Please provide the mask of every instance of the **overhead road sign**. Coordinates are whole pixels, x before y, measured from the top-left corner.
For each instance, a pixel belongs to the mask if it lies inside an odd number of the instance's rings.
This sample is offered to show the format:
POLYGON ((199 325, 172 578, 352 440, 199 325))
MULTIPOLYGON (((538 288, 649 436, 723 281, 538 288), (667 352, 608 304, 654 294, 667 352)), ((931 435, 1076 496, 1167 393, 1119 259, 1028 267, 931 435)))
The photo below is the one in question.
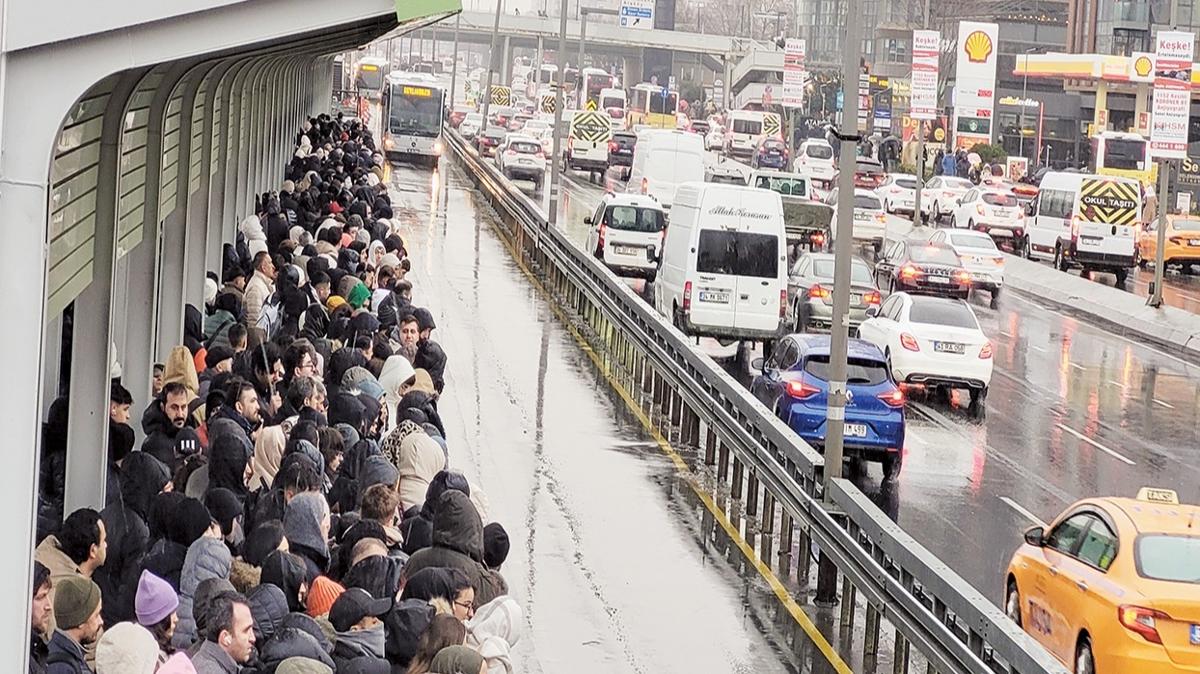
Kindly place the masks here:
POLYGON ((654 18, 655 4, 654 0, 622 0, 618 12, 619 26, 627 28, 632 28, 651 31, 654 27, 654 18))

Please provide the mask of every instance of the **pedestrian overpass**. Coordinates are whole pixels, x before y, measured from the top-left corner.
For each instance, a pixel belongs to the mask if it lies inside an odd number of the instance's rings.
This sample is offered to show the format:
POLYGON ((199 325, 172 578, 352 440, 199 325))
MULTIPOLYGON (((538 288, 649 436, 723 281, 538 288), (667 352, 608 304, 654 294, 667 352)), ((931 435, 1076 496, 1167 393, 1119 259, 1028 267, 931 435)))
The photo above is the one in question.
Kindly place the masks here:
MULTIPOLYGON (((70 394, 65 511, 103 504, 110 373, 117 362, 139 407, 150 400, 151 365, 182 340, 184 304, 201 305, 205 270, 220 270, 221 245, 233 238, 236 222, 253 211, 255 194, 277 188, 294 134, 307 115, 330 107, 333 54, 365 44, 398 27, 414 29, 459 11, 460 0, 355 0, 203 0, 46 3, 33 0, 5 0, 0 11, 0 198, 10 242, 0 249, 0 309, 8 324, 0 333, 0 349, 8 355, 0 401, 9 457, 0 479, 6 513, 5 538, 14 551, 0 561, 0 591, 11 598, 28 597, 36 510, 40 422, 54 397, 70 394)), ((18 599, 21 609, 4 612, 0 619, 0 659, 3 671, 21 671, 28 651, 29 604, 18 599)))

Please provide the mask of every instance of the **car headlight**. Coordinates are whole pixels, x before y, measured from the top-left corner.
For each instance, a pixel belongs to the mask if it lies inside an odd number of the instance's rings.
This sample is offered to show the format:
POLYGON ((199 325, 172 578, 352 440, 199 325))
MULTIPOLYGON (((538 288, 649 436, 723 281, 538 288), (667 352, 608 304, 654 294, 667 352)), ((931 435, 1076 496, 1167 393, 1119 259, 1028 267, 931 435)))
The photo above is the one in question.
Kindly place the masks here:
POLYGON ((437 140, 434 144, 433 149, 434 154, 440 156, 443 151, 443 144, 441 140, 437 140))

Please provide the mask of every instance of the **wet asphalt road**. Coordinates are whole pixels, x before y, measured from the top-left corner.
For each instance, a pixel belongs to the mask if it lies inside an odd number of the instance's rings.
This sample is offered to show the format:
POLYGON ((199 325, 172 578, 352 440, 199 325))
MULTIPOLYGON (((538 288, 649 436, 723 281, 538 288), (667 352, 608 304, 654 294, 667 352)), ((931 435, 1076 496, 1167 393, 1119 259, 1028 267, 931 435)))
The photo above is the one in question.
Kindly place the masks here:
MULTIPOLYGON (((1140 486, 1153 485, 1176 489, 1184 501, 1200 502, 1200 458, 1196 453, 1200 394, 1200 368, 1052 310, 1011 292, 1002 294, 998 310, 989 310, 987 293, 972 298, 972 306, 997 350, 985 420, 968 417, 965 395, 945 405, 915 395, 909 407, 904 469, 896 484, 882 484, 879 466, 871 465, 856 481, 887 513, 974 586, 999 603, 1003 588, 1003 573, 1024 529, 1039 520, 1050 520, 1076 499, 1099 495, 1133 495, 1140 486)), ((587 234, 581 217, 590 212, 603 190, 577 173, 565 182, 567 215, 558 221, 580 241, 587 234)))
POLYGON ((397 220, 404 225, 404 239, 412 256, 415 303, 431 308, 438 327, 434 334, 449 356, 447 384, 440 406, 450 443, 451 463, 486 490, 490 511, 485 519, 504 523, 513 547, 502 572, 525 613, 525 630, 514 654, 522 672, 776 672, 790 669, 748 613, 743 596, 748 580, 701 549, 706 545, 692 523, 695 506, 677 480, 676 468, 614 395, 491 230, 466 180, 453 170, 446 186, 441 173, 397 164, 391 178, 397 220))

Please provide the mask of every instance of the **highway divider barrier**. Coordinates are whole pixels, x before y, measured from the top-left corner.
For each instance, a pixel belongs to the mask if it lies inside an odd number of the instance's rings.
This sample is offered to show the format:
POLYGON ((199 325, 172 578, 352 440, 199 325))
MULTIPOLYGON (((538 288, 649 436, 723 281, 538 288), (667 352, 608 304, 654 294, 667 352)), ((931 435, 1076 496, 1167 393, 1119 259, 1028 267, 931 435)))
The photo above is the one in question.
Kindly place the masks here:
POLYGON ((572 242, 562 230, 550 229, 537 204, 502 176, 452 129, 446 128, 447 148, 499 215, 505 235, 571 319, 584 328, 586 338, 630 384, 652 398, 660 431, 680 445, 695 447, 732 499, 740 504, 740 517, 757 522, 758 559, 778 576, 808 582, 811 574, 809 552, 813 545, 834 562, 841 578, 841 628, 850 633, 860 607, 866 619, 861 651, 850 659, 861 662, 862 671, 875 671, 882 634, 893 636, 893 672, 1064 674, 1068 671, 988 600, 896 524, 849 480, 833 480, 828 508, 823 499, 824 459, 747 391, 603 265, 572 242))

